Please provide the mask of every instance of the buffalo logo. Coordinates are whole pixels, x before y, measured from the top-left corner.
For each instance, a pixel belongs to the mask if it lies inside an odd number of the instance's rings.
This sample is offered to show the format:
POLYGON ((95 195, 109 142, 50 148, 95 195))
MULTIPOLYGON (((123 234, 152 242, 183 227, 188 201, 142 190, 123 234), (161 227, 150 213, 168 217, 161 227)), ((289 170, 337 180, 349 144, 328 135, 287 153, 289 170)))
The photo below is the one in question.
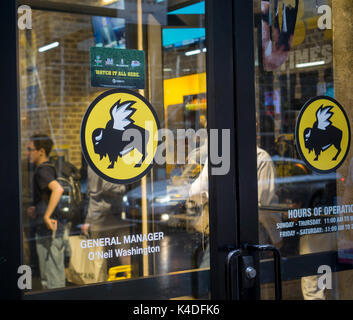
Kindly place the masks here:
POLYGON ((337 101, 329 97, 317 97, 307 102, 301 111, 297 120, 296 131, 296 142, 298 151, 302 158, 311 169, 319 173, 328 173, 336 170, 343 162, 349 149, 350 143, 350 128, 347 116, 343 109, 337 101))
POLYGON ((149 133, 144 129, 134 124, 134 120, 130 118, 135 112, 137 110, 132 108, 136 101, 126 101, 121 103, 120 99, 116 104, 114 104, 110 110, 111 119, 107 123, 105 128, 97 128, 92 135, 92 140, 94 147, 95 154, 99 154, 101 161, 104 156, 109 156, 110 165, 107 168, 114 168, 119 156, 120 158, 135 148, 142 154, 142 156, 139 162, 135 164, 135 168, 141 166, 146 157, 147 145, 149 138, 149 133), (137 130, 137 131, 142 139, 142 143, 134 139, 126 141, 123 138, 124 131, 131 129, 137 130))
POLYGON ((125 89, 114 89, 106 92, 101 95, 90 105, 83 118, 81 129, 81 142, 83 153, 87 162, 95 172, 103 178, 111 182, 118 183, 130 183, 138 180, 150 171, 152 166, 154 157, 158 144, 158 135, 159 123, 155 111, 146 99, 140 95, 132 91, 125 89))
POLYGON ((326 150, 333 145, 334 145, 337 150, 336 154, 332 160, 336 161, 338 156, 341 151, 342 131, 339 129, 333 126, 330 120, 333 114, 330 110, 334 107, 330 106, 324 108, 321 106, 316 113, 316 118, 317 120, 314 124, 312 128, 306 128, 304 132, 305 147, 309 150, 309 154, 313 149, 316 156, 314 161, 317 161, 319 156, 321 152, 326 150))

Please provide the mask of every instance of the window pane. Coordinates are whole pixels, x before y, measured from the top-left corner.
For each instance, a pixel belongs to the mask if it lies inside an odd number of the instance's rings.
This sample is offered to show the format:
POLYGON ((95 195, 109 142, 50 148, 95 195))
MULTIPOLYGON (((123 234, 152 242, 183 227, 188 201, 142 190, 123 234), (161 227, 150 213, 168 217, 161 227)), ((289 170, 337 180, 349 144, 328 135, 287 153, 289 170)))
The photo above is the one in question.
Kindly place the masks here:
MULTIPOLYGON (((282 256, 286 258, 328 251, 338 252, 337 263, 351 263, 352 237, 352 175, 351 153, 349 149, 350 132, 337 123, 338 111, 337 101, 347 115, 345 122, 348 126, 352 118, 351 75, 353 29, 347 23, 344 17, 353 13, 352 1, 321 0, 317 1, 300 0, 296 1, 264 1, 255 1, 256 100, 258 151, 259 231, 260 243, 272 243, 280 249, 282 256), (305 124, 305 130, 301 131, 301 125, 305 115, 304 110, 311 110, 312 114, 305 124), (331 171, 319 169, 325 161, 334 167, 331 171), (307 103, 317 97, 322 97, 320 105, 307 103), (332 130, 336 132, 326 144, 327 132, 332 130)), ((317 287, 318 274, 314 274, 311 278, 301 279, 301 290, 304 299, 319 299, 337 297, 338 292, 329 295, 317 287)), ((344 281, 343 277, 336 281, 344 281)))
MULTIPOLYGON (((74 5, 83 4, 103 8, 115 9, 118 17, 93 15, 92 8, 82 7, 82 12, 68 13, 66 7, 60 11, 32 10, 32 29, 19 31, 19 52, 21 104, 22 193, 24 236, 24 261, 32 267, 34 291, 126 279, 135 280, 143 277, 209 269, 208 228, 208 183, 202 188, 199 177, 201 172, 207 170, 207 139, 197 134, 206 128, 206 66, 205 27, 198 17, 204 14, 203 1, 200 8, 192 8, 196 23, 191 25, 168 25, 168 0, 145 3, 141 12, 141 1, 64 1, 74 5), (145 85, 131 90, 145 97, 155 110, 164 133, 162 154, 166 161, 156 163, 148 174, 139 181, 129 184, 114 184, 99 177, 88 165, 82 153, 80 138, 81 123, 86 110, 95 99, 110 88, 92 86, 91 78, 90 51, 92 47, 131 53, 133 49, 142 52, 145 59, 145 85), (56 232, 50 230, 43 217, 49 212, 56 181, 64 191, 52 216, 57 224, 56 232), (191 145, 190 138, 179 133, 191 128, 195 134, 191 145), (51 151, 47 150, 48 138, 53 144, 51 151)), ((208 297, 207 284, 204 291, 196 293, 195 288, 187 287, 182 296, 208 297)), ((119 59, 118 64, 124 65, 127 60, 119 59)))

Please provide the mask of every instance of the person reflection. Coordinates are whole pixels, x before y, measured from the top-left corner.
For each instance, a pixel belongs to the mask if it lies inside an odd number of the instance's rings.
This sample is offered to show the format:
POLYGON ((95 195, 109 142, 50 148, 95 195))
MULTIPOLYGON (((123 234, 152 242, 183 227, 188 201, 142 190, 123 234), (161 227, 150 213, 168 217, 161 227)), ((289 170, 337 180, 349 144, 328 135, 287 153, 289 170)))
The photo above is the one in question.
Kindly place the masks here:
POLYGON ((171 174, 171 183, 174 185, 178 185, 185 184, 185 182, 189 183, 189 179, 193 177, 198 170, 207 162, 208 152, 208 143, 207 130, 206 132, 207 126, 207 121, 205 116, 200 116, 200 131, 199 129, 200 136, 196 142, 195 147, 191 150, 189 152, 186 158, 186 165, 182 169, 177 165, 173 170, 171 174), (179 174, 173 174, 180 170, 182 172, 179 174))
POLYGON ((200 268, 209 268, 210 259, 209 244, 208 240, 209 232, 209 219, 208 200, 209 196, 208 191, 208 158, 205 159, 205 164, 200 174, 196 180, 191 184, 189 191, 189 198, 199 209, 199 216, 196 217, 192 224, 192 226, 195 230, 203 235, 206 241, 206 246, 201 259, 200 268))
POLYGON ((274 165, 270 155, 263 149, 257 146, 257 166, 258 188, 259 225, 259 236, 260 244, 266 244, 269 242, 279 248, 282 246, 282 241, 276 228, 278 222, 281 222, 281 217, 279 213, 263 210, 265 208, 271 209, 272 206, 278 203, 278 199, 276 194, 275 183, 276 174, 274 165))
POLYGON ((64 233, 65 226, 63 221, 57 217, 55 211, 57 206, 64 191, 60 183, 56 180, 57 176, 56 169, 49 161, 49 157, 53 144, 52 140, 47 136, 43 134, 38 134, 31 137, 27 147, 29 162, 36 167, 33 178, 33 204, 26 210, 29 217, 35 221, 36 229, 36 247, 38 256, 41 282, 43 289, 51 289, 65 287, 64 252, 65 248, 64 233))
MULTIPOLYGON (((122 198, 126 189, 124 185, 114 184, 104 180, 100 177, 88 166, 87 173, 88 184, 87 188, 88 200, 88 211, 86 216, 85 223, 81 225, 81 230, 83 234, 93 239, 119 237, 121 240, 126 231, 126 224, 121 220, 122 204, 122 198)), ((112 258, 104 259, 102 267, 104 275, 108 276, 108 272, 110 268, 120 265, 126 265, 130 264, 130 258, 127 256, 122 256, 117 259, 114 254, 112 258)), ((108 252, 117 248, 114 246, 104 246, 104 251, 108 252)))
POLYGON ((271 211, 271 206, 278 204, 278 198, 276 194, 276 188, 275 184, 276 174, 275 166, 269 153, 260 147, 259 148, 261 130, 260 126, 259 113, 256 113, 256 118, 257 146, 257 167, 258 189, 259 226, 259 240, 260 244, 273 244, 278 248, 282 248, 282 240, 279 235, 277 228, 276 230, 277 223, 282 221, 281 214, 271 211))
MULTIPOLYGON (((299 241, 299 254, 302 255, 316 253, 325 251, 336 250, 336 233, 322 233, 320 234, 301 235, 299 241)), ((318 283, 319 279, 319 275, 310 275, 312 276, 302 277, 301 280, 301 287, 302 293, 304 300, 326 300, 326 293, 324 288, 320 290, 318 283)), ((295 190, 295 195, 292 196, 292 208, 297 208, 299 209, 305 207, 301 199, 305 199, 305 191, 301 190, 295 190)), ((296 218, 295 222, 299 222, 296 218)), ((322 197, 325 198, 324 194, 322 197)))
MULTIPOLYGON (((339 252, 339 256, 343 262, 347 262, 352 263, 353 259, 353 253, 352 255, 353 247, 353 235, 351 230, 347 230, 339 233, 339 238, 337 244, 339 252)), ((349 206, 353 204, 353 158, 351 158, 349 165, 348 172, 345 183, 344 188, 343 196, 340 205, 349 205, 349 206)))
POLYGON ((292 46, 293 38, 297 16, 298 6, 299 2, 297 0, 295 8, 284 6, 282 14, 282 29, 280 30, 279 24, 278 1, 274 1, 275 5, 274 18, 271 8, 272 1, 261 1, 262 25, 262 44, 263 66, 265 71, 272 71, 278 69, 287 59, 292 46))
POLYGON ((352 157, 349 164, 348 173, 345 183, 343 196, 342 203, 342 204, 346 204, 348 205, 353 203, 353 157, 352 157))
MULTIPOLYGON (((264 150, 258 147, 257 148, 257 164, 258 186, 258 200, 259 208, 277 203, 276 202, 277 197, 275 193, 275 170, 273 162, 269 154, 264 150)), ((200 217, 194 222, 194 228, 198 231, 208 236, 209 234, 209 222, 208 201, 209 197, 208 190, 208 162, 206 158, 206 162, 199 176, 191 185, 189 191, 189 196, 198 206, 202 208, 200 217)), ((282 242, 276 229, 277 223, 281 221, 280 214, 260 211, 259 217, 260 227, 260 240, 263 244, 267 235, 270 239, 271 243, 280 248, 282 244, 282 242)), ((208 242, 205 251, 201 261, 200 268, 209 267, 209 244, 208 242)))

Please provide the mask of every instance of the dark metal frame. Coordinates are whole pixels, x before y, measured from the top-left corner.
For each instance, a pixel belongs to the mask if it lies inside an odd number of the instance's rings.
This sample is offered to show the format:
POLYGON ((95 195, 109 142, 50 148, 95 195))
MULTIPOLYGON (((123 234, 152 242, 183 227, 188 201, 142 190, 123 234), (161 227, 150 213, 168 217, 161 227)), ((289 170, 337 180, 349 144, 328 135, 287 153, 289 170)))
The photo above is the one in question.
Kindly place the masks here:
POLYGON ((0 27, 3 32, 3 40, 6 45, 2 47, 0 54, 2 64, 1 68, 0 89, 2 100, 2 104, 3 114, 0 118, 0 133, 2 137, 0 144, 2 155, 0 159, 1 180, 0 187, 0 202, 2 206, 1 212, 0 235, 0 299, 16 299, 21 298, 21 293, 17 286, 19 274, 17 274, 18 267, 22 264, 21 259, 22 246, 21 231, 20 198, 21 199, 20 163, 19 158, 20 151, 19 126, 20 119, 19 108, 17 71, 17 10, 15 1, 7 1, 2 4, 0 12, 0 27))
MULTIPOLYGON (((235 97, 236 123, 237 175, 237 190, 238 204, 237 208, 238 230, 238 237, 240 245, 251 244, 258 244, 258 207, 257 184, 257 162, 256 139, 256 118, 255 95, 254 39, 253 36, 254 20, 253 1, 242 1, 238 0, 234 2, 233 16, 234 32, 234 55, 235 97)), ((244 288, 239 280, 241 294, 240 299, 259 299, 260 295, 259 284, 259 277, 257 277, 254 288, 244 288)), ((258 261, 254 255, 254 268, 259 271, 258 261)))
MULTIPOLYGON (((236 116, 233 107, 235 103, 234 93, 235 86, 233 56, 233 36, 234 32, 232 22, 233 0, 211 0, 206 2, 206 30, 207 52, 207 82, 208 128, 221 130, 225 128, 230 129, 231 135, 231 144, 233 144, 236 136, 235 123, 236 116)), ((228 248, 238 247, 236 209, 237 204, 236 183, 236 147, 234 143, 230 151, 230 169, 228 174, 224 176, 216 176, 211 174, 212 164, 209 165, 209 193, 210 237, 211 292, 211 299, 226 299, 226 294, 225 277, 226 277, 224 265, 228 254, 228 248)), ((240 294, 236 292, 232 295, 237 298, 240 294)))
MULTIPOLYGON (((0 16, 2 28, 5 32, 6 50, 1 51, 1 57, 4 62, 3 75, 10 75, 1 79, 1 92, 3 96, 4 106, 8 106, 6 116, 2 117, 0 131, 5 138, 1 142, 2 148, 7 154, 2 158, 0 167, 2 180, 8 182, 0 184, 1 192, 1 203, 5 204, 2 216, 3 220, 0 226, 0 276, 1 283, 0 298, 9 299, 93 299, 146 299, 166 299, 187 294, 207 298, 209 290, 209 271, 201 271, 193 270, 189 272, 182 272, 174 274, 108 283, 98 284, 32 293, 30 292, 25 293, 18 288, 17 282, 20 275, 17 271, 22 262, 21 184, 20 177, 21 170, 20 165, 21 150, 20 129, 20 122, 18 72, 17 7, 24 4, 29 6, 33 9, 92 15, 102 15, 116 17, 118 11, 105 8, 94 7, 36 0, 15 0, 6 2, 0 16)), ((178 15, 179 21, 183 20, 183 15, 178 15)), ((184 22, 175 24, 183 26, 184 22)))
MULTIPOLYGON (((318 274, 317 271, 320 266, 325 265, 329 266, 333 272, 339 272, 343 271, 352 270, 352 265, 338 263, 338 255, 337 251, 329 251, 327 252, 323 252, 311 254, 295 256, 295 257, 282 258, 282 281, 288 281, 304 277, 318 274)), ((273 261, 263 261, 261 264, 261 283, 269 283, 274 281, 273 267, 273 261)))
MULTIPOLYGON (((234 249, 258 242, 258 207, 257 190, 256 135, 255 82, 254 53, 254 21, 259 18, 259 13, 254 14, 253 1, 234 0, 233 16, 234 36, 233 46, 234 52, 234 75, 235 79, 234 100, 234 111, 236 118, 235 132, 236 152, 236 178, 237 226, 237 238, 233 245, 228 243, 234 249)), ((323 252, 281 259, 282 275, 276 275, 284 281, 298 279, 302 277, 317 274, 319 265, 327 265, 331 267, 333 272, 352 270, 353 266, 339 263, 337 252, 323 252)), ((245 290, 242 285, 240 269, 238 265, 238 295, 234 298, 245 299, 260 299, 260 283, 274 282, 275 278, 273 261, 259 261, 259 256, 254 256, 256 266, 259 276, 254 290, 245 290)), ((208 107, 212 110, 212 106, 208 103, 208 107)))
MULTIPOLYGON (((129 12, 128 8, 125 10, 117 10, 112 8, 104 7, 100 7, 80 4, 60 2, 49 2, 45 0, 19 0, 19 5, 26 5, 30 6, 34 10, 41 10, 65 13, 78 14, 97 16, 103 16, 117 18, 124 18, 132 21, 137 18, 129 12)), ((199 27, 205 23, 200 15, 188 15, 178 14, 176 15, 168 15, 166 21, 168 27, 180 27, 184 26, 191 27, 199 27)), ((189 1, 188 4, 192 4, 201 1, 199 0, 197 1, 189 1)), ((129 1, 128 5, 132 6, 133 2, 129 1)), ((177 9, 181 6, 173 6, 173 8, 177 9)), ((168 8, 168 12, 175 9, 168 8)), ((144 18, 144 23, 146 23, 144 18)))
POLYGON ((208 287, 209 271, 195 271, 176 274, 148 277, 135 280, 124 280, 116 282, 106 283, 102 283, 77 287, 68 288, 61 290, 44 291, 26 294, 24 299, 33 300, 91 300, 89 299, 101 300, 166 300, 177 297, 194 294, 196 296, 204 299, 208 299, 208 287), (194 291, 197 287, 197 292, 194 291))
MULTIPOLYGON (((232 141, 230 171, 226 176, 209 176, 210 212, 210 240, 211 270, 144 278, 132 281, 123 281, 57 290, 23 295, 17 286, 18 277, 17 270, 22 263, 21 197, 19 115, 17 55, 17 2, 13 0, 4 2, 0 15, 0 24, 6 46, 0 53, 2 64, 0 86, 3 107, 6 111, 0 121, 1 148, 3 152, 0 162, 1 177, 0 192, 1 202, 3 206, 0 228, 0 298, 21 299, 85 299, 89 298, 118 299, 145 299, 148 292, 148 298, 168 298, 182 294, 183 287, 190 287, 191 280, 206 285, 210 278, 211 299, 224 299, 226 295, 225 272, 224 267, 228 252, 246 243, 258 244, 258 225, 255 109, 253 41, 253 1, 231 0, 206 0, 207 69, 208 127, 214 129, 230 128, 232 141), (139 288, 138 295, 135 288, 139 288)), ((352 266, 337 265, 337 252, 306 255, 282 260, 283 272, 282 279, 287 280, 299 278, 316 272, 315 268, 297 270, 297 262, 306 267, 311 264, 315 266, 323 263, 331 266, 337 271, 352 269, 352 266)), ((254 290, 243 290, 239 266, 236 262, 232 267, 238 276, 232 289, 232 294, 235 299, 259 298, 260 284, 258 279, 254 290)), ((261 272, 261 283, 273 281, 272 262, 261 262, 256 259, 256 266, 261 272)), ((20 0, 21 4, 35 4, 40 9, 44 9, 42 0, 20 0)), ((76 13, 94 14, 89 7, 85 12, 81 11, 76 13)), ((102 10, 99 14, 110 16, 110 11, 102 10)), ((59 10, 56 3, 52 2, 53 10, 59 10)), ((72 5, 68 8, 61 7, 61 11, 72 9, 72 5)))
MULTIPOLYGON (((213 299, 225 299, 227 290, 225 282, 220 280, 226 277, 224 265, 230 250, 240 248, 241 243, 257 244, 258 240, 256 138, 255 92, 254 83, 253 34, 253 6, 252 1, 219 1, 208 1, 206 6, 207 46, 208 55, 207 68, 207 79, 208 123, 209 127, 218 129, 229 128, 231 132, 231 157, 229 174, 225 176, 213 176, 209 173, 211 252, 211 264, 213 268, 211 274, 211 291, 213 299)), ((241 266, 238 259, 233 259, 233 269, 237 275, 235 283, 228 290, 228 295, 236 299, 259 298, 259 279, 253 289, 244 289, 241 277, 241 266)), ((254 265, 258 268, 258 262, 254 265)))

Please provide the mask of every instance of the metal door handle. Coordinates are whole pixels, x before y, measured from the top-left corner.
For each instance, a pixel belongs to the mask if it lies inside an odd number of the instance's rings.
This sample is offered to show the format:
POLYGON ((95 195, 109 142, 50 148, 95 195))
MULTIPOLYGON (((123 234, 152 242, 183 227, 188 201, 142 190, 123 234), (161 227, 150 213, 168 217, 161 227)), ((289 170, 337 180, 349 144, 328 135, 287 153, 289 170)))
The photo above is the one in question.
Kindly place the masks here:
POLYGON ((232 261, 235 257, 237 258, 241 256, 241 250, 239 249, 234 249, 228 253, 226 260, 225 278, 226 282, 225 286, 226 290, 226 300, 232 300, 232 285, 233 281, 232 276, 233 273, 231 271, 232 261))
POLYGON ((282 300, 282 287, 281 266, 281 256, 279 251, 275 246, 271 245, 252 245, 248 244, 244 246, 244 249, 246 249, 250 251, 258 251, 262 252, 269 251, 273 253, 274 259, 274 265, 275 285, 275 299, 278 300, 282 300))
MULTIPOLYGON (((273 253, 274 259, 274 265, 275 287, 275 300, 282 300, 282 288, 281 265, 281 257, 280 253, 278 249, 272 245, 256 245, 244 244, 241 249, 232 249, 228 254, 226 259, 225 270, 225 276, 226 282, 225 286, 226 290, 226 300, 232 300, 233 296, 232 292, 233 274, 231 269, 234 258, 238 258, 243 255, 243 253, 247 252, 256 251, 262 252, 269 251, 273 253)), ((256 270, 250 270, 255 272, 256 277, 256 270)))

